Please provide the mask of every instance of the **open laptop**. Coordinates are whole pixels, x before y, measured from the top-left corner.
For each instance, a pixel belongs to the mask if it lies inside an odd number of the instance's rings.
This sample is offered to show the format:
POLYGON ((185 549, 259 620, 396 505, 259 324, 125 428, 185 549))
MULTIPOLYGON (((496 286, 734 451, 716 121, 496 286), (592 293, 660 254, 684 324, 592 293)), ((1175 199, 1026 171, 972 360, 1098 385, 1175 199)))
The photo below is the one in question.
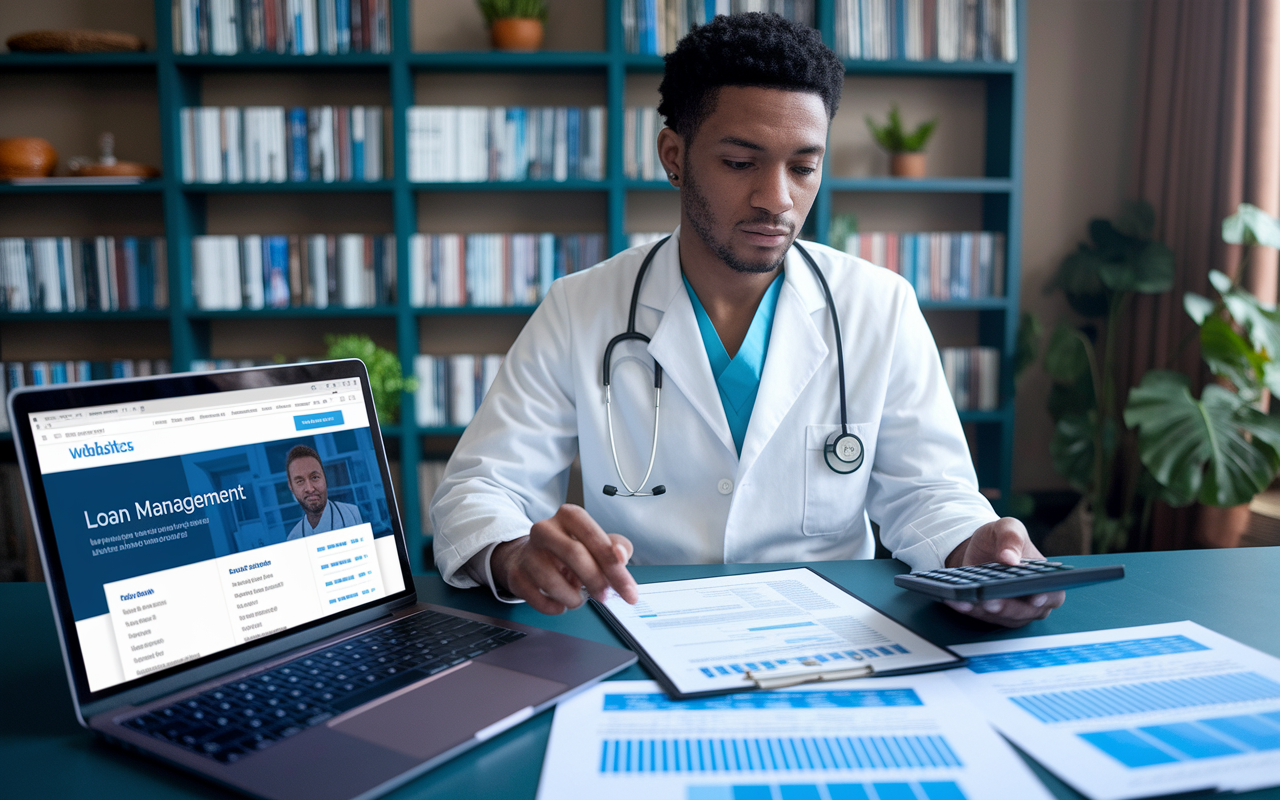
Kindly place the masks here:
POLYGON ((85 727, 112 740, 260 798, 342 799, 377 796, 636 661, 631 652, 517 624, 417 602, 366 369, 358 359, 289 366, 24 389, 9 396, 9 411, 78 718, 85 727))

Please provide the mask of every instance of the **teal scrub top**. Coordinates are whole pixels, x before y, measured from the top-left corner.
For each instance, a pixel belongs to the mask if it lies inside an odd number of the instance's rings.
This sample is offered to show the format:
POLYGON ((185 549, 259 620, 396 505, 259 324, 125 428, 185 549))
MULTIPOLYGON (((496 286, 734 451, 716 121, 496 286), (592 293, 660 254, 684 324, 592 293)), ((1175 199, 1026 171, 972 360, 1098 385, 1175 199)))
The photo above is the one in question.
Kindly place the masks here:
POLYGON ((684 283, 693 306, 705 349, 734 442, 739 455, 741 450, 758 391, 769 344, 774 316, 784 277, 781 273, 771 284, 760 302, 748 331, 736 355, 731 359, 704 307, 686 277, 684 283))

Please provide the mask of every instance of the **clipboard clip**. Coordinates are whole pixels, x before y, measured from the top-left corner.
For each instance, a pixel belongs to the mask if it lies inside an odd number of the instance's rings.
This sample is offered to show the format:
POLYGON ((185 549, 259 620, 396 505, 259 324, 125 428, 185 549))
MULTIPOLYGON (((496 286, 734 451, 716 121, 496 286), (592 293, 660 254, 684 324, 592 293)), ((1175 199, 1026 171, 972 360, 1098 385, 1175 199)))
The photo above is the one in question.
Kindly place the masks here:
POLYGON ((783 670, 753 670, 744 672, 744 679, 753 682, 757 688, 769 690, 816 682, 828 682, 873 676, 876 672, 872 664, 862 664, 850 667, 842 667, 813 660, 806 660, 799 663, 806 668, 783 670))

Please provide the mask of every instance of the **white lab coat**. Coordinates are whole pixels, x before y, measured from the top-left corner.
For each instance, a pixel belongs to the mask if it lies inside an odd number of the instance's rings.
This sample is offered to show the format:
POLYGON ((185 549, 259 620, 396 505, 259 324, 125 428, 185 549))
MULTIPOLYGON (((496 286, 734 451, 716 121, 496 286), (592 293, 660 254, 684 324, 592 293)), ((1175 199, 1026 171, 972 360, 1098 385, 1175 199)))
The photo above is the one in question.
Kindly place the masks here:
POLYGON ((852 474, 836 474, 825 464, 822 449, 841 419, 833 328, 821 286, 795 247, 788 252, 762 380, 739 458, 678 264, 678 230, 655 256, 641 289, 635 326, 652 341, 619 345, 613 353, 613 421, 621 469, 634 487, 648 463, 654 421, 652 360, 664 370, 656 461, 647 488, 665 484, 667 493, 656 497, 610 497, 601 492, 605 483, 621 487, 611 455, 601 377, 606 342, 626 329, 629 303, 639 266, 652 244, 632 248, 590 269, 557 280, 520 334, 470 426, 459 440, 431 506, 436 564, 446 581, 460 588, 477 585, 462 565, 489 545, 527 535, 533 522, 552 516, 565 497, 571 461, 580 454, 586 509, 606 532, 625 534, 634 545, 633 564, 784 562, 871 558, 875 549, 865 515, 880 523, 883 544, 915 569, 936 569, 957 545, 997 515, 978 490, 970 455, 933 339, 910 286, 901 276, 828 247, 803 242, 826 277, 838 307, 845 359, 849 421, 865 447, 865 463, 852 474))

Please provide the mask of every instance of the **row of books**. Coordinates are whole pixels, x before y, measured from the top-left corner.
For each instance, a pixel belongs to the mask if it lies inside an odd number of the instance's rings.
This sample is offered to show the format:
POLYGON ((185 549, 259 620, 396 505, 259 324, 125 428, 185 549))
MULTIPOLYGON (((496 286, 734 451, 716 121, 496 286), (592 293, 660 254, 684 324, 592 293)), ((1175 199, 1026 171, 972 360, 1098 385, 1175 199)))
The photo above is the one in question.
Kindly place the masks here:
POLYGON ((173 0, 173 40, 175 53, 190 55, 209 53, 219 55, 268 52, 303 55, 363 52, 390 53, 390 0, 173 0))
POLYGON ((844 251, 900 274, 913 285, 919 300, 940 301, 997 297, 1005 295, 1005 238, 1002 232, 870 233, 849 234, 841 247, 844 251))
POLYGON ((468 425, 497 375, 504 355, 465 355, 420 355, 415 357, 415 374, 419 383, 415 396, 415 412, 418 425, 425 428, 463 426, 468 425))
POLYGON ((301 307, 326 308, 332 306, 352 308, 394 304, 396 281, 395 235, 376 236, 356 234, 330 235, 318 234, 298 236, 197 236, 192 239, 193 287, 197 307, 203 310, 226 310, 301 307))
POLYGON ((383 175, 384 108, 376 106, 262 107, 209 107, 186 107, 180 110, 182 177, 186 183, 256 183, 318 181, 379 181, 383 175))
POLYGON ((674 50, 677 42, 687 34, 694 25, 705 24, 716 16, 750 12, 771 12, 811 26, 815 25, 814 0, 623 0, 622 13, 625 46, 628 52, 642 54, 664 54, 674 50))
POLYGON ((166 308, 168 304, 168 276, 165 239, 161 237, 93 237, 0 238, 0 311, 19 312, 109 311, 166 308))
MULTIPOLYGON (((151 360, 143 359, 114 359, 108 361, 66 360, 19 362, 19 361, 0 362, 0 407, 7 403, 7 392, 22 387, 74 383, 89 381, 166 374, 170 372, 170 363, 164 359, 151 360)), ((8 414, 0 414, 0 432, 9 430, 8 414)))
POLYGON ((407 109, 408 179, 415 182, 472 182, 540 180, 603 180, 605 172, 605 107, 533 107, 417 106, 407 109))
POLYGON ((975 410, 988 411, 998 409, 999 403, 1000 351, 996 348, 988 347, 947 347, 941 349, 943 367, 947 382, 957 409, 961 411, 975 410))
POLYGON ((410 238, 410 295, 412 305, 422 307, 451 306, 532 306, 539 302, 555 279, 599 263, 607 257, 604 234, 543 234, 417 234, 410 238))
POLYGON ((842 58, 873 60, 1014 61, 1018 58, 1016 0, 835 0, 835 29, 836 51, 842 58))
POLYGON ((624 112, 623 148, 624 158, 624 176, 630 179, 652 181, 665 179, 665 171, 659 160, 656 145, 656 136, 665 124, 656 107, 627 107, 624 112))

